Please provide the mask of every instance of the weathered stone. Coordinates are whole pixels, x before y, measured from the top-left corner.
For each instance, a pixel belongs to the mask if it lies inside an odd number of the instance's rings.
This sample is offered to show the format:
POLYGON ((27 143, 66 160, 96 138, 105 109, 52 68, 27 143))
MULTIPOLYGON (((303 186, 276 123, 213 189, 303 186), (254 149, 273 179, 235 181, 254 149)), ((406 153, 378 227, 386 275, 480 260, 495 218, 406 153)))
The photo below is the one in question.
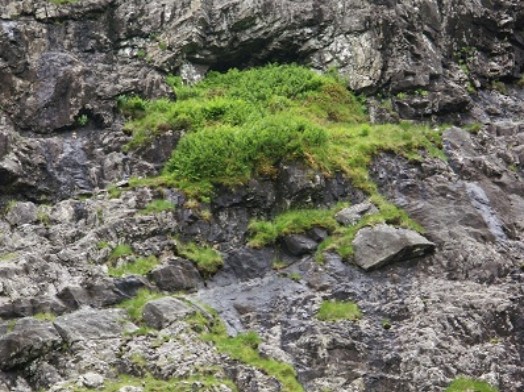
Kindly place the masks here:
POLYGON ((283 242, 286 250, 292 255, 296 256, 300 256, 314 252, 318 246, 318 243, 305 235, 296 234, 294 235, 288 235, 283 237, 283 242))
POLYGON ((354 260, 356 264, 366 270, 377 268, 393 262, 406 260, 423 256, 431 252, 435 249, 435 244, 429 241, 419 234, 413 231, 394 227, 386 225, 379 225, 372 227, 367 227, 359 230, 353 242, 354 254, 354 260))
POLYGON ((6 216, 6 220, 12 225, 21 225, 25 224, 34 223, 37 219, 37 209, 36 205, 30 202, 18 202, 10 208, 6 216))
POLYGON ((364 202, 359 204, 348 207, 341 210, 335 214, 335 218, 337 222, 343 225, 348 226, 356 224, 364 215, 376 213, 379 211, 372 203, 368 202, 364 202))
POLYGON ((176 258, 169 260, 164 264, 157 267, 148 274, 149 278, 162 290, 170 291, 191 290, 197 289, 203 286, 203 280, 193 263, 184 259, 176 258))
POLYGON ((182 320, 186 317, 196 312, 195 309, 185 302, 171 297, 167 297, 148 302, 144 307, 142 316, 146 324, 151 327, 158 329, 161 329, 166 327, 173 322, 178 320, 182 320))
POLYGON ((39 322, 22 326, 16 329, 16 331, 6 334, 0 337, 0 369, 10 369, 22 365, 26 365, 33 360, 57 347, 61 344, 62 340, 53 325, 49 323, 39 322))
POLYGON ((100 340, 120 337, 124 332, 130 328, 128 315, 124 309, 111 309, 97 310, 86 308, 77 311, 73 313, 57 317, 54 323, 57 330, 64 340, 69 343, 73 343, 79 341, 96 340, 100 340))

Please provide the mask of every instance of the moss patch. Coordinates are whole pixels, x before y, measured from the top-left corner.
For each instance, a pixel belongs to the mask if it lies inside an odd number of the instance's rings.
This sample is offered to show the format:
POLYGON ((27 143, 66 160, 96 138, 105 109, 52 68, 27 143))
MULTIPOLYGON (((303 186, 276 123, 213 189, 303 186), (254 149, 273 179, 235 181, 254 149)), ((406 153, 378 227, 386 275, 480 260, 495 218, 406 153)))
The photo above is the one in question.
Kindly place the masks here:
POLYGON ((223 266, 223 258, 221 254, 210 246, 208 245, 200 245, 194 242, 184 243, 179 242, 177 245, 177 251, 179 255, 193 262, 201 273, 205 276, 210 276, 217 272, 219 268, 223 266))
POLYGON ((361 311, 357 304, 351 301, 323 301, 319 310, 316 316, 318 320, 325 321, 332 321, 349 320, 354 321, 359 320, 362 316, 361 311))
POLYGON ((139 275, 144 276, 157 266, 159 263, 158 259, 153 255, 146 258, 139 258, 132 262, 127 263, 120 265, 116 267, 109 267, 108 274, 113 277, 121 277, 127 275, 139 275))
POLYGON ((498 389, 492 386, 486 382, 465 377, 458 377, 452 382, 446 390, 446 392, 498 392, 498 389))

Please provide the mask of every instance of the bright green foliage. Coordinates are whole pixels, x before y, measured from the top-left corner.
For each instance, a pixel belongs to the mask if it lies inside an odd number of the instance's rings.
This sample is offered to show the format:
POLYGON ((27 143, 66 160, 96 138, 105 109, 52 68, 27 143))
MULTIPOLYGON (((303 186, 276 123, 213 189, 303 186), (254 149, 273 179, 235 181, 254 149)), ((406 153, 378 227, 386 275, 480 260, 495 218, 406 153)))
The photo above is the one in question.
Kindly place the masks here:
POLYGON ((151 201, 147 204, 145 208, 141 211, 141 213, 146 214, 152 214, 159 213, 165 211, 171 211, 175 209, 175 206, 171 201, 163 199, 159 199, 151 201))
POLYGON ((261 340, 255 332, 249 332, 237 335, 236 337, 229 337, 222 323, 215 323, 209 332, 202 335, 203 339, 209 341, 213 342, 219 351, 226 354, 231 358, 255 367, 259 369, 270 376, 274 377, 281 383, 283 392, 303 392, 303 388, 298 382, 296 378, 296 371, 291 365, 268 358, 262 358, 257 350, 261 340))
MULTIPOLYGON (((167 380, 156 379, 152 375, 148 374, 141 378, 125 375, 119 375, 118 379, 114 381, 107 381, 102 389, 96 389, 102 392, 117 392, 126 386, 133 386, 143 388, 143 392, 210 392, 218 390, 219 385, 227 385, 233 392, 238 390, 232 381, 228 379, 220 379, 213 375, 201 374, 196 374, 187 378, 174 378, 167 380)), ((92 389, 82 388, 75 388, 74 392, 83 392, 92 391, 92 389)))
POLYGON ((146 289, 140 289, 134 297, 122 302, 119 306, 127 311, 131 319, 136 322, 140 321, 142 317, 142 311, 147 302, 151 301, 155 299, 161 298, 163 295, 159 293, 150 291, 146 289))
POLYGON ((360 309, 356 303, 349 301, 323 301, 319 310, 317 314, 317 319, 323 321, 330 321, 349 320, 354 321, 359 320, 362 316, 360 309))
POLYGON ((177 250, 180 256, 184 257, 194 262, 198 270, 205 276, 210 276, 217 272, 219 268, 223 266, 223 257, 218 251, 207 245, 199 245, 193 242, 187 243, 178 243, 177 250))
POLYGON ((148 101, 135 97, 124 97, 119 100, 119 106, 123 114, 133 119, 126 126, 134 134, 128 148, 140 147, 161 131, 183 129, 189 131, 180 141, 159 182, 174 185, 195 196, 209 196, 215 183, 230 185, 244 183, 254 175, 274 176, 278 164, 284 161, 299 161, 328 174, 338 170, 348 175, 355 185, 372 195, 377 193, 376 186, 369 178, 368 165, 379 152, 387 151, 405 156, 410 159, 420 159, 419 150, 427 150, 432 156, 444 157, 440 150, 441 138, 439 131, 408 123, 392 125, 368 125, 361 104, 346 88, 342 82, 333 75, 320 75, 303 67, 292 65, 272 65, 243 71, 232 70, 224 74, 211 73, 202 81, 193 86, 184 86, 179 78, 169 76, 168 81, 173 87, 178 98, 176 102, 165 99, 148 101))
POLYGON ((498 392, 498 389, 492 386, 488 383, 483 381, 476 380, 471 378, 463 377, 459 377, 454 380, 446 390, 446 392, 498 392))
POLYGON ((139 275, 144 276, 157 266, 159 263, 158 259, 152 255, 146 258, 139 258, 133 262, 126 263, 122 265, 115 267, 109 267, 109 275, 113 277, 121 277, 127 275, 139 275))
POLYGON ((118 259, 119 258, 131 255, 133 254, 133 250, 132 249, 129 245, 125 244, 118 244, 112 251, 110 255, 109 261, 113 261, 118 259))
POLYGON ((52 313, 48 312, 43 312, 35 314, 34 313, 33 318, 34 318, 41 321, 49 321, 51 322, 55 320, 56 319, 56 315, 52 313))
POLYGON ((280 236, 299 233, 303 233, 314 227, 321 227, 333 232, 339 226, 334 218, 334 214, 346 206, 344 204, 340 204, 331 209, 311 209, 293 210, 285 212, 279 215, 272 221, 258 220, 254 220, 250 222, 249 227, 252 237, 249 242, 249 246, 259 248, 274 243, 280 236))
POLYGON ((50 2, 56 5, 65 5, 77 3, 80 0, 50 0, 50 2))

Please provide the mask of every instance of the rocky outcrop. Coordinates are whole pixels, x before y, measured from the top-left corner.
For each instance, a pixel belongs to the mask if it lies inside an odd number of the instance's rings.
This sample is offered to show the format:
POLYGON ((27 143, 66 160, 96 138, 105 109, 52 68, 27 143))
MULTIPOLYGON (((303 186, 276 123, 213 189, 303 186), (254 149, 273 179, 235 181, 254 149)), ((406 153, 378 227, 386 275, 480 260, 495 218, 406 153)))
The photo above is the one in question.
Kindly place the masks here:
POLYGON ((304 391, 401 392, 441 392, 459 374, 480 378, 506 392, 520 392, 524 387, 523 347, 524 173, 524 91, 521 83, 524 57, 524 2, 513 0, 291 1, 78 0, 59 5, 47 0, 3 0, 0 7, 0 266, 0 391, 67 390, 73 385, 97 388, 122 374, 143 377, 190 379, 197 374, 214 375, 219 381, 215 390, 231 391, 225 380, 232 380, 239 390, 281 391, 282 383, 253 366, 240 363, 200 338, 197 313, 207 313, 201 302, 216 309, 231 336, 252 329, 261 336, 260 355, 293 365, 304 391), (448 160, 433 159, 423 152, 416 162, 386 152, 374 158, 369 170, 382 195, 403 209, 425 229, 424 237, 405 230, 381 225, 360 229, 353 244, 355 266, 329 250, 322 265, 312 259, 329 232, 320 228, 283 236, 274 245, 255 250, 246 245, 250 219, 269 219, 289 208, 323 208, 341 201, 352 203, 334 217, 342 226, 350 226, 378 210, 341 172, 330 175, 291 162, 280 162, 275 178, 257 178, 233 190, 220 186, 210 203, 197 206, 175 188, 131 188, 129 177, 157 174, 181 138, 181 131, 167 131, 136 151, 125 147, 131 138, 116 104, 120 95, 137 94, 145 98, 174 96, 165 76, 172 73, 194 82, 206 72, 271 62, 299 62, 321 70, 338 69, 351 88, 367 95, 370 121, 431 120, 457 124, 444 132, 442 147, 448 160), (193 263, 177 253, 180 240, 210 244, 224 256, 224 267, 205 280, 193 263), (322 302, 331 300, 354 301, 364 314, 359 321, 324 322, 316 318, 322 302), (143 288, 185 296, 149 300, 137 321, 115 305, 133 297, 143 288), (132 273, 117 278, 111 269, 155 255, 159 264, 141 277, 132 273), (144 213, 144 207, 154 199, 167 199, 175 208, 161 213, 144 213), (117 245, 129 245, 132 253, 120 258, 112 254, 117 245))

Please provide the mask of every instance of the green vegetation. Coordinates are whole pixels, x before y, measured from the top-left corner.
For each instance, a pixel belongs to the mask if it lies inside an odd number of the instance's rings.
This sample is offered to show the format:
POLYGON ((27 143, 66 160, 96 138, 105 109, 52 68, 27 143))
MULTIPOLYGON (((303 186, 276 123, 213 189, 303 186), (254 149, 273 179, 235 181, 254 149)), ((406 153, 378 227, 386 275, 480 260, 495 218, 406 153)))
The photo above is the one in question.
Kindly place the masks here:
POLYGON ((144 276, 157 266, 159 263, 158 259, 152 255, 146 258, 139 258, 133 262, 126 263, 122 265, 115 267, 109 267, 109 275, 113 277, 121 277, 127 275, 140 275, 144 276))
POLYGON ((142 311, 147 302, 163 297, 162 294, 145 289, 140 289, 137 293, 135 297, 129 299, 118 305, 127 311, 131 319, 136 322, 140 321, 142 317, 142 311))
POLYGON ((303 278, 301 274, 297 272, 293 272, 288 275, 288 276, 290 279, 296 282, 299 282, 303 278))
POLYGON ((341 203, 331 209, 309 209, 293 210, 285 212, 277 216, 273 221, 257 220, 250 221, 249 230, 252 235, 248 245, 255 248, 259 248, 274 243, 280 236, 292 234, 303 233, 315 227, 321 227, 333 232, 339 226, 333 216, 339 211, 347 205, 341 203))
POLYGON ((199 245, 194 242, 184 243, 179 242, 177 248, 178 254, 183 257, 195 263, 198 270, 205 276, 210 276, 217 272, 219 268, 223 266, 223 259, 220 253, 208 245, 199 245))
POLYGON ((296 378, 296 373, 293 367, 289 364, 268 358, 262 358, 258 351, 258 347, 261 341, 258 335, 254 332, 250 332, 239 334, 235 337, 228 336, 224 325, 215 314, 213 320, 209 320, 201 315, 198 317, 192 316, 189 322, 193 324, 200 333, 203 340, 212 342, 220 352, 225 353, 231 358, 257 368, 268 375, 276 378, 282 386, 282 392, 303 392, 303 388, 298 382, 296 378))
POLYGON ((12 260, 16 258, 17 257, 17 253, 15 252, 12 252, 8 253, 0 255, 0 262, 7 262, 12 260))
POLYGON ((122 189, 114 185, 110 185, 107 189, 108 194, 111 199, 119 198, 120 197, 122 193, 122 189))
POLYGON ((37 210, 37 220, 42 224, 47 227, 50 226, 51 222, 51 219, 49 213, 46 211, 44 206, 40 206, 37 210))
POLYGON ((89 119, 87 115, 85 114, 83 114, 76 118, 76 124, 80 127, 86 126, 89 121, 89 119))
POLYGON ((165 211, 171 211, 175 209, 175 206, 171 201, 163 199, 157 199, 148 203, 145 208, 140 212, 143 214, 156 214, 165 211))
POLYGON ((367 167, 375 155, 383 151, 393 152, 411 159, 419 159, 419 150, 427 150, 431 155, 442 157, 440 132, 409 123, 393 125, 371 125, 365 123, 366 118, 360 103, 334 75, 321 75, 302 67, 290 65, 271 65, 245 71, 232 70, 224 74, 210 73, 208 77, 194 86, 183 86, 179 78, 171 77, 167 80, 174 88, 178 98, 176 102, 165 99, 149 101, 134 97, 120 97, 119 102, 120 111, 131 119, 126 126, 133 136, 127 148, 136 148, 148 142, 162 131, 182 129, 188 131, 181 139, 161 178, 148 183, 176 185, 193 197, 210 197, 214 184, 234 185, 244 183, 255 175, 275 176, 279 162, 300 161, 327 174, 342 171, 353 180, 354 184, 370 194, 376 193, 376 186, 369 178, 367 167))
POLYGON ((502 94, 505 95, 509 94, 508 93, 508 87, 501 81, 496 80, 491 82, 491 89, 497 91, 502 94))
POLYGON ((446 392, 498 392, 498 389, 492 386, 488 383, 483 381, 476 380, 471 378, 463 377, 458 377, 452 382, 446 390, 446 392))
POLYGON ((319 310, 317 314, 317 319, 323 321, 330 321, 349 320, 354 321, 359 320, 362 316, 360 309, 356 303, 349 301, 336 301, 323 301, 319 310))
POLYGON ((97 248, 97 249, 101 250, 109 247, 110 246, 109 242, 105 241, 100 241, 96 244, 97 248))
POLYGON ((116 260, 122 257, 128 256, 133 254, 133 250, 132 249, 129 245, 125 244, 118 244, 112 251, 110 255, 109 260, 111 262, 116 260))
POLYGON ((48 321, 52 322, 56 319, 56 315, 50 312, 39 312, 41 313, 34 314, 33 317, 34 318, 41 321, 48 321))
MULTIPOLYGON (((232 381, 226 378, 221 379, 212 374, 196 374, 186 378, 174 378, 167 380, 162 380, 154 378, 150 373, 141 378, 127 375, 119 375, 118 379, 111 381, 106 381, 103 388, 97 390, 103 392, 117 392, 127 386, 131 386, 143 388, 143 392, 204 392, 218 390, 219 385, 225 385, 235 392, 238 390, 232 381)), ((75 387, 73 392, 87 392, 93 390, 87 388, 75 387)))

